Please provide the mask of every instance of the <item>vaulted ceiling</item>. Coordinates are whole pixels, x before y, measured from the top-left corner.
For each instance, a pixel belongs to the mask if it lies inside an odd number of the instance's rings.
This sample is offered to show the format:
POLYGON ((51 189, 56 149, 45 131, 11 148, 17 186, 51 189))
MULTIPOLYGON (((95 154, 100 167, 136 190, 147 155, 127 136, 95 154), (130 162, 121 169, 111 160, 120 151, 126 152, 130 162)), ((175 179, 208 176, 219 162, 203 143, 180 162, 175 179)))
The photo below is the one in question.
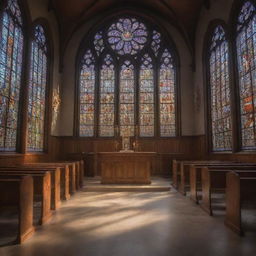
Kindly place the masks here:
POLYGON ((164 18, 171 23, 176 24, 189 41, 191 45, 193 45, 195 30, 202 6, 208 7, 210 0, 50 0, 50 5, 55 11, 58 18, 62 34, 62 38, 64 39, 70 36, 77 25, 84 21, 89 19, 100 13, 111 11, 114 8, 120 8, 128 6, 136 8, 140 7, 140 10, 150 11, 159 16, 164 18))

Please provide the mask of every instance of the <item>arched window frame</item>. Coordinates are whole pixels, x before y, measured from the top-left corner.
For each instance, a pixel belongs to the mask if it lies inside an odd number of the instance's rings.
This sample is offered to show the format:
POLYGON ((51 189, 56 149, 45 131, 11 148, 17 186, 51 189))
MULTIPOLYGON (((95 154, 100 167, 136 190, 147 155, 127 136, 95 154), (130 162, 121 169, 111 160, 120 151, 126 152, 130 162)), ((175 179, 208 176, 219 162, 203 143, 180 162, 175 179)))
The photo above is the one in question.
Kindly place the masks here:
POLYGON ((180 108, 179 107, 179 103, 180 103, 177 99, 177 95, 179 95, 179 88, 177 84, 177 77, 178 72, 174 57, 173 56, 173 51, 168 47, 163 47, 163 48, 160 52, 157 63, 158 63, 157 78, 157 88, 158 92, 157 94, 158 98, 157 111, 159 111, 155 113, 159 113, 158 118, 158 131, 159 137, 164 138, 168 138, 177 137, 179 133, 178 134, 177 126, 177 122, 180 122, 178 112, 180 108), (161 122, 159 118, 161 112, 160 105, 161 105, 160 100, 160 76, 161 66, 165 63, 161 63, 162 59, 164 56, 165 52, 166 52, 170 55, 171 59, 171 61, 168 65, 172 64, 173 68, 172 69, 174 73, 174 99, 175 100, 174 104, 171 104, 167 102, 167 104, 162 104, 165 105, 174 105, 175 109, 174 113, 175 117, 175 125, 176 123, 175 131, 175 135, 161 136, 161 122))
POLYGON ((116 84, 117 74, 117 70, 115 58, 113 55, 108 52, 106 52, 104 51, 99 61, 99 72, 98 97, 98 117, 97 115, 99 125, 99 129, 97 129, 98 135, 99 137, 104 138, 110 138, 116 136, 106 136, 100 135, 100 122, 101 108, 101 104, 105 104, 101 102, 101 95, 102 95, 101 91, 102 83, 101 78, 101 74, 102 66, 105 65, 105 58, 109 55, 112 60, 111 66, 112 65, 113 65, 114 75, 114 83, 113 87, 114 91, 113 93, 114 95, 113 99, 113 103, 104 103, 107 105, 111 105, 113 104, 114 111, 113 115, 114 119, 113 126, 114 126, 113 133, 115 133, 115 127, 117 115, 117 110, 116 112, 117 104, 117 100, 116 98, 117 94, 116 92, 117 88, 116 84))
MULTIPOLYGON (((241 117, 241 113, 240 92, 240 84, 239 77, 238 64, 239 66, 238 59, 237 37, 239 33, 237 32, 238 24, 238 18, 245 3, 247 2, 251 2, 252 6, 253 4, 256 9, 256 1, 254 0, 244 0, 239 2, 237 1, 234 2, 230 24, 231 22, 232 36, 232 40, 233 60, 234 65, 233 67, 235 79, 234 78, 235 90, 235 102, 238 102, 235 107, 235 117, 236 131, 235 129, 237 139, 235 142, 236 147, 236 151, 256 151, 256 146, 254 147, 243 147, 242 142, 242 136, 241 117)), ((248 21, 247 22, 246 20, 245 25, 247 25, 248 21)))
MULTIPOLYGON (((31 150, 26 147, 26 152, 33 153, 46 153, 48 150, 48 141, 50 128, 51 118, 51 112, 52 92, 52 81, 53 59, 53 47, 52 38, 49 25, 47 20, 43 18, 38 18, 33 22, 31 30, 30 54, 29 57, 29 70, 32 64, 32 44, 35 39, 35 28, 40 25, 44 31, 44 35, 46 39, 46 45, 47 49, 46 56, 47 60, 46 67, 46 76, 45 99, 44 120, 43 129, 43 148, 39 150, 31 150)), ((29 86, 31 77, 30 76, 30 72, 29 72, 28 78, 29 78, 27 94, 26 114, 28 119, 29 95, 29 86)), ((28 122, 26 122, 26 144, 27 146, 28 136, 29 136, 28 131, 28 122)))
MULTIPOLYGON (((113 58, 116 66, 116 94, 119 95, 118 86, 119 80, 120 64, 123 59, 131 59, 134 64, 135 70, 135 86, 136 90, 135 97, 136 97, 135 104, 135 129, 136 131, 135 136, 139 136, 138 126, 139 122, 138 118, 139 112, 138 106, 139 102, 138 98, 139 82, 139 71, 140 63, 137 62, 145 53, 149 53, 153 58, 154 69, 155 101, 155 134, 153 138, 172 138, 172 137, 161 137, 160 135, 159 118, 157 114, 159 102, 158 95, 159 78, 158 69, 156 63, 158 62, 161 55, 162 46, 168 49, 172 55, 175 65, 175 69, 176 75, 175 79, 176 89, 176 100, 175 104, 176 108, 176 124, 175 122, 176 133, 173 137, 177 137, 181 135, 180 110, 180 91, 179 84, 180 80, 179 65, 179 57, 177 53, 177 50, 169 34, 162 28, 154 25, 144 19, 132 14, 130 15, 124 14, 119 17, 134 17, 138 20, 146 24, 149 32, 149 38, 155 29, 159 31, 163 37, 159 48, 157 57, 155 56, 153 51, 150 46, 152 40, 148 40, 143 50, 141 50, 136 59, 126 55, 121 56, 115 53, 107 43, 102 55, 110 54, 113 58)), ((79 108, 80 104, 79 97, 80 99, 79 77, 81 61, 85 52, 90 48, 97 58, 97 53, 94 48, 94 35, 98 32, 100 32, 106 28, 114 21, 116 21, 116 17, 109 19, 109 17, 103 26, 97 26, 89 32, 87 36, 85 36, 80 45, 76 59, 76 75, 75 73, 76 81, 75 103, 74 122, 74 134, 76 137, 80 137, 79 132, 79 108), (87 39, 91 38, 91 40, 87 39)), ((104 138, 99 136, 99 130, 98 126, 99 122, 98 118, 99 116, 99 107, 96 103, 95 132, 94 136, 88 137, 82 137, 87 139, 104 138)), ((110 140, 119 136, 119 128, 117 128, 118 111, 119 105, 118 99, 116 99, 115 113, 116 113, 115 133, 115 137, 108 137, 110 140)), ((96 88, 95 92, 97 98, 96 102, 99 102, 99 81, 96 81, 96 88)), ((100 60, 97 59, 96 63, 96 77, 99 77, 100 60)), ((102 33, 102 37, 106 40, 106 33, 102 33)), ((149 137, 140 137, 140 139, 149 139, 149 137)))
POLYGON ((154 82, 156 81, 156 71, 155 73, 156 67, 155 69, 156 64, 153 58, 152 53, 146 53, 141 56, 140 57, 139 69, 138 94, 138 124, 139 128, 138 135, 140 137, 147 138, 151 138, 155 136, 157 130, 157 126, 158 124, 156 121, 157 112, 156 111, 157 104, 156 103, 156 95, 157 97, 156 88, 158 86, 154 86, 158 83, 154 82), (142 104, 140 99, 141 91, 141 83, 140 85, 141 79, 141 75, 142 67, 144 64, 143 60, 147 54, 148 56, 151 61, 148 65, 152 65, 152 79, 149 79, 153 81, 153 88, 152 86, 153 92, 153 102, 151 103, 146 102, 144 105, 152 104, 153 106, 153 126, 152 124, 153 130, 153 132, 150 136, 149 134, 147 135, 141 136, 142 131, 141 126, 147 126, 144 124, 145 125, 141 125, 140 118, 141 115, 143 115, 141 112, 141 106, 142 104))
POLYGON ((206 88, 205 93, 205 104, 206 108, 205 115, 206 136, 208 152, 217 153, 224 153, 222 152, 230 153, 234 151, 235 147, 234 148, 235 135, 234 122, 235 118, 234 103, 234 95, 232 74, 232 53, 231 49, 232 49, 230 37, 230 33, 228 31, 228 26, 224 21, 220 20, 213 20, 209 25, 204 44, 203 54, 204 70, 206 88), (214 149, 213 141, 212 118, 211 102, 212 98, 211 91, 211 85, 210 78, 211 80, 210 69, 210 59, 212 51, 211 50, 212 41, 215 29, 220 26, 224 30, 225 36, 226 41, 228 46, 228 55, 229 53, 228 67, 230 97, 231 116, 231 149, 214 149))
MULTIPOLYGON (((26 92, 25 92, 27 76, 27 69, 29 46, 29 33, 31 21, 30 14, 27 5, 26 1, 22 0, 17 0, 18 5, 21 13, 22 24, 21 28, 23 36, 23 46, 22 61, 21 74, 20 76, 21 80, 20 84, 19 103, 17 119, 17 128, 16 143, 16 147, 11 152, 26 153, 25 152, 25 138, 24 136, 26 132, 26 122, 24 118, 26 115, 26 109, 23 107, 26 103, 26 92)), ((4 11, 8 4, 8 0, 3 0, 0 5, 0 20, 2 20, 4 11)), ((2 31, 2 22, 0 22, 0 28, 2 31)), ((3 152, 10 152, 9 150, 4 149, 3 152)))

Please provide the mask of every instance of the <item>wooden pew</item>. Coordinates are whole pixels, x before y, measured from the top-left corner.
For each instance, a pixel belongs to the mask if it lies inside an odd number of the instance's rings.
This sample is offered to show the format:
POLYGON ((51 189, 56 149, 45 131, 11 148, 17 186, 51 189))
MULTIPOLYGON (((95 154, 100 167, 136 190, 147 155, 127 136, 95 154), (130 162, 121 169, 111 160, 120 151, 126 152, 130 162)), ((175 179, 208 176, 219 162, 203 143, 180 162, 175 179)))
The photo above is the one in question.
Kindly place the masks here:
POLYGON ((212 160, 211 161, 205 160, 207 161, 181 161, 180 164, 180 173, 178 183, 178 190, 181 194, 186 195, 186 193, 189 188, 190 182, 189 177, 190 179, 190 166, 191 164, 198 165, 211 165, 224 164, 228 165, 234 162, 228 162, 212 160))
MULTIPOLYGON (((189 163, 193 163, 198 161, 189 161, 179 160, 179 161, 174 159, 172 162, 172 184, 174 188, 178 189, 180 181, 181 169, 183 164, 189 163)), ((198 162, 202 162, 204 161, 200 161, 198 162)))
MULTIPOLYGON (((208 214, 212 216, 213 215, 212 202, 212 196, 213 192, 217 190, 220 192, 225 193, 226 185, 226 173, 227 173, 234 170, 230 169, 222 169, 224 170, 218 169, 210 169, 206 167, 202 168, 202 199, 200 203, 200 205, 208 214)), ((243 173, 243 175, 252 174, 250 173, 255 172, 256 168, 255 166, 252 170, 235 170, 235 172, 240 173, 238 174, 243 173)))
MULTIPOLYGON (((83 187, 84 173, 84 161, 82 160, 79 161, 75 160, 73 161, 63 161, 53 163, 55 164, 68 164, 72 173, 73 182, 75 182, 75 185, 73 183, 73 187, 75 186, 76 190, 77 190, 83 187)), ((75 193, 75 190, 74 191, 75 193)))
MULTIPOLYGON (((44 162, 42 163, 26 163, 23 165, 28 166, 35 166, 44 167, 61 168, 62 172, 64 169, 65 171, 61 173, 63 178, 65 176, 64 182, 65 182, 64 188, 65 186, 65 191, 68 191, 70 195, 75 193, 77 189, 76 174, 76 164, 73 162, 49 162, 44 162)), ((67 195, 66 194, 65 198, 68 199, 71 197, 67 195)))
POLYGON ((172 186, 177 189, 178 187, 178 183, 179 167, 179 161, 178 161, 174 159, 172 162, 172 186))
POLYGON ((242 225, 242 214, 241 209, 242 211, 243 202, 249 200, 253 202, 255 210, 256 208, 256 197, 255 199, 256 191, 256 177, 255 173, 247 173, 246 175, 242 173, 232 172, 226 173, 226 212, 225 225, 227 226, 240 235, 244 235, 244 231, 242 225))
POLYGON ((30 176, 24 176, 22 177, 14 177, 8 178, 0 177, 0 207, 6 207, 13 206, 18 208, 19 220, 17 239, 16 243, 22 243, 33 235, 34 231, 33 222, 33 178, 30 176))
POLYGON ((37 171, 49 171, 51 174, 51 209, 54 210, 58 209, 59 208, 61 203, 60 192, 60 174, 61 172, 59 167, 44 166, 40 166, 34 165, 36 166, 30 165, 15 165, 17 166, 0 167, 0 170, 5 170, 7 167, 9 171, 10 170, 18 170, 37 171))
POLYGON ((77 190, 78 190, 82 187, 81 184, 81 179, 83 179, 82 176, 81 170, 80 161, 62 161, 60 162, 55 162, 57 163, 64 164, 68 164, 70 169, 72 170, 72 172, 73 176, 72 176, 75 183, 75 184, 72 185, 76 187, 75 188, 74 193, 76 189, 77 190))
POLYGON ((73 160, 75 161, 64 161, 64 163, 75 164, 76 166, 76 185, 77 189, 79 189, 83 187, 84 175, 84 161, 82 160, 77 161, 73 160))
POLYGON ((196 164, 190 165, 189 172, 190 170, 190 180, 189 178, 190 184, 190 199, 198 203, 199 199, 199 193, 202 189, 201 175, 203 166, 204 167, 208 167, 210 169, 222 169, 222 170, 226 169, 228 170, 233 169, 237 169, 250 170, 256 168, 256 164, 252 163, 217 163, 215 164, 211 163, 209 164, 196 164))
POLYGON ((80 188, 83 188, 84 183, 85 171, 84 167, 85 168, 84 160, 80 160, 79 162, 80 168, 80 188))
POLYGON ((39 201, 41 204, 40 215, 38 224, 42 225, 46 223, 52 216, 51 205, 51 177, 50 172, 46 171, 39 171, 21 170, 23 169, 15 170, 8 170, 8 168, 6 169, 0 169, 0 178, 9 177, 14 177, 12 176, 19 177, 26 176, 28 175, 33 177, 34 190, 34 202, 35 202, 39 201))

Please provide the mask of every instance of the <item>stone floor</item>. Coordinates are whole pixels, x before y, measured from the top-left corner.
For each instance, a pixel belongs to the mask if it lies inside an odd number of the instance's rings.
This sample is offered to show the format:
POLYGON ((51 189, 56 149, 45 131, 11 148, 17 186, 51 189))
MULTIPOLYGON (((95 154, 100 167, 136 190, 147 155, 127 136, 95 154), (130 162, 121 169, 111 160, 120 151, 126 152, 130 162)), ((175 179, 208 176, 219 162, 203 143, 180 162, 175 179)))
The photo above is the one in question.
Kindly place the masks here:
POLYGON ((256 255, 256 232, 247 232, 245 237, 239 237, 223 225, 223 216, 210 217, 189 199, 172 190, 163 192, 79 192, 68 201, 63 203, 61 208, 56 212, 52 220, 44 226, 39 228, 33 237, 21 245, 0 247, 0 256, 109 256, 230 256, 251 256, 256 255))

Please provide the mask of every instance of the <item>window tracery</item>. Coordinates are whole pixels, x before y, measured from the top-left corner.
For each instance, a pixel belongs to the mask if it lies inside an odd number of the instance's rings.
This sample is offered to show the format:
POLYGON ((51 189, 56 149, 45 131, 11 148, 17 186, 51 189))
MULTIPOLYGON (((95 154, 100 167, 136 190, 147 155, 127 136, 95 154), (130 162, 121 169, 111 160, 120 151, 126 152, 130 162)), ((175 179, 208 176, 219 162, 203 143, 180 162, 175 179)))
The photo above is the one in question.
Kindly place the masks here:
POLYGON ((163 36, 154 26, 149 26, 140 19, 133 17, 126 16, 117 19, 108 25, 102 27, 92 35, 93 40, 87 40, 93 43, 88 43, 84 52, 80 60, 80 68, 78 88, 79 102, 79 136, 90 137, 96 136, 105 137, 112 137, 125 134, 131 136, 152 137, 156 136, 169 137, 176 136, 177 132, 176 114, 177 110, 176 105, 176 91, 177 87, 176 70, 174 57, 163 36), (156 117, 157 113, 156 109, 160 110, 160 118, 156 117), (160 101, 159 106, 156 107, 156 102, 160 101))

